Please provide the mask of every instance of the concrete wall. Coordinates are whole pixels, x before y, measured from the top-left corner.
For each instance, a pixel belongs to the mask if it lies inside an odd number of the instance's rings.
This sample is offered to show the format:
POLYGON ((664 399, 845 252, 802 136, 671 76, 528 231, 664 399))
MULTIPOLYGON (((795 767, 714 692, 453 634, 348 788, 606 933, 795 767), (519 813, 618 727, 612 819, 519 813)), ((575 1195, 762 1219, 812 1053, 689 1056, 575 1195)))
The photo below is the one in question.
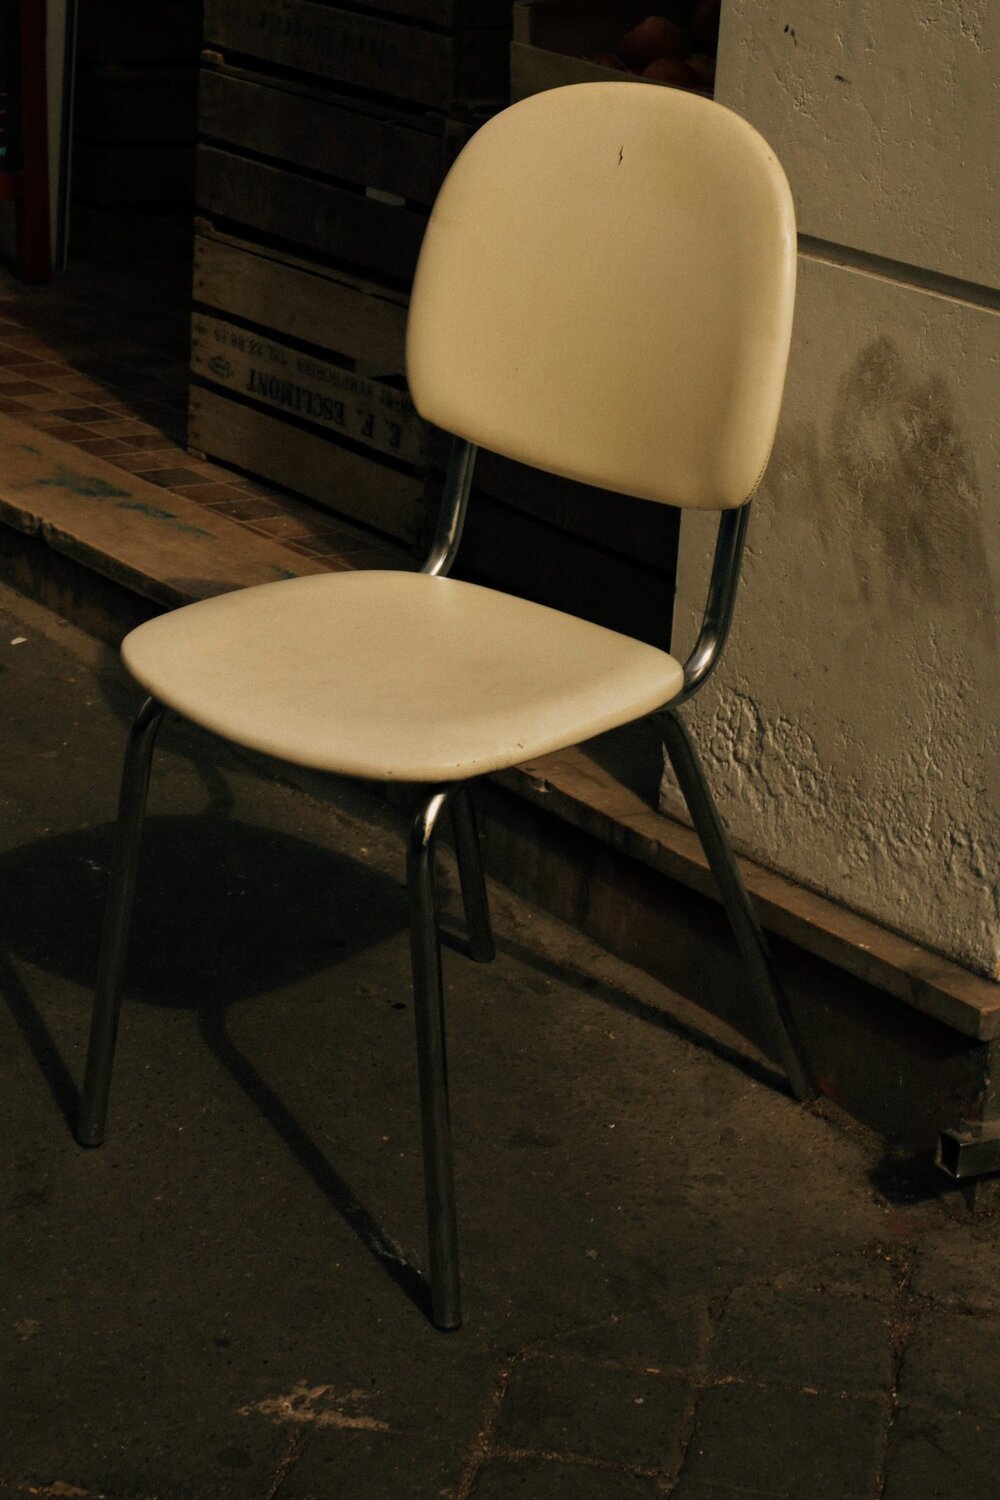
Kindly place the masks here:
POLYGON ((779 6, 772 0, 724 0, 716 97, 752 122, 773 145, 792 183, 802 233, 993 287, 1000 286, 1000 260, 997 253, 1000 99, 1000 9, 994 0, 804 0, 779 6))
MULTIPOLYGON (((789 171, 803 235, 796 327, 782 420, 770 469, 754 507, 744 584, 730 649, 717 677, 687 711, 736 843, 755 858, 990 977, 1000 977, 1000 672, 1000 339, 994 143, 1000 136, 996 6, 988 23, 985 0, 913 7, 906 1, 814 0, 778 10, 767 0, 725 0, 718 94, 766 134, 789 171)), ((683 523, 675 649, 690 641, 702 595, 712 526, 698 516, 683 523)), ((677 806, 669 775, 664 782, 664 807, 677 806)))

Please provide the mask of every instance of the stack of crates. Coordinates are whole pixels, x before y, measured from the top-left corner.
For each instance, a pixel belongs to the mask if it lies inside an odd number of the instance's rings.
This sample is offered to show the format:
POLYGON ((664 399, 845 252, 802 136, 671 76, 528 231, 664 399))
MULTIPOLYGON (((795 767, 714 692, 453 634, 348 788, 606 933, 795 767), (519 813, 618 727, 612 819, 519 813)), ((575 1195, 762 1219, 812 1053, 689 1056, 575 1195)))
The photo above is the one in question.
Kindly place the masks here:
POLYGON ((403 372, 403 341, 408 293, 426 218, 447 167, 473 130, 507 100, 511 17, 509 0, 378 0, 378 9, 344 8, 318 0, 206 0, 197 195, 190 442, 192 448, 298 493, 418 549, 428 538, 427 433, 409 403, 403 372))

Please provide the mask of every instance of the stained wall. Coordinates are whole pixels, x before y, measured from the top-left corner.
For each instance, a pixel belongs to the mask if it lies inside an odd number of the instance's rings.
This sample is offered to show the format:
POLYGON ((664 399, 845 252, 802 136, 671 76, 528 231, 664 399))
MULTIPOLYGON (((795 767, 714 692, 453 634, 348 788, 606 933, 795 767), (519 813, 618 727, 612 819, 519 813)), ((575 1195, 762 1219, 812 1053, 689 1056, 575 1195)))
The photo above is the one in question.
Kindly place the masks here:
MULTIPOLYGON (((753 857, 988 976, 1000 978, 1000 608, 1000 336, 994 142, 1000 138, 1000 21, 976 0, 949 5, 807 3, 791 7, 726 0, 717 95, 762 130, 789 171, 802 233, 796 322, 784 409, 770 469, 755 504, 736 626, 720 673, 686 711, 736 844, 753 857)), ((675 649, 691 639, 707 573, 712 523, 686 516, 682 528, 675 649)), ((667 774, 663 806, 676 809, 676 793, 667 774)))

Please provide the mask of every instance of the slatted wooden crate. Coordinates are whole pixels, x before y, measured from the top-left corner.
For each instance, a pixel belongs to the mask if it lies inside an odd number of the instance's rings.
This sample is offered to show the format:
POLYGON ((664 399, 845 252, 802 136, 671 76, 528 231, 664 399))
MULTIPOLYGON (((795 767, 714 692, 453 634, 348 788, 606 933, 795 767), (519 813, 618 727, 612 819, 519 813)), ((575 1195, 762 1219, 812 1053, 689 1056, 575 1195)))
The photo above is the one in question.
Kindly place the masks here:
POLYGON ((471 508, 464 541, 463 566, 467 573, 668 649, 670 644, 680 514, 672 508, 623 496, 533 470, 485 451, 477 461, 475 505, 471 508))
POLYGON ((507 41, 510 25, 507 9, 489 0, 392 0, 365 10, 306 0, 205 0, 205 44, 224 53, 229 61, 256 59, 285 69, 316 76, 359 91, 386 96, 446 113, 457 113, 470 106, 503 102, 507 92, 507 41))
MULTIPOLYGON (((670 644, 678 537, 678 512, 672 508, 618 495, 537 471, 484 450, 479 454, 457 575, 494 585, 668 649, 670 644)), ((428 488, 435 500, 440 493, 440 473, 428 488)), ((441 446, 433 444, 435 458, 441 458, 441 446)))
POLYGON ((474 116, 463 120, 371 102, 363 103, 297 79, 271 76, 226 66, 210 55, 202 76, 197 199, 202 210, 211 217, 326 260, 345 262, 364 271, 408 284, 412 276, 429 208, 449 164, 479 120, 474 116))
MULTIPOLYGON (((436 509, 447 438, 424 427, 410 406, 403 379, 406 296, 383 286, 205 229, 196 237, 190 443, 195 448, 288 488, 415 547, 427 545, 436 509)), ((481 453, 462 557, 463 573, 636 634, 662 646, 669 643, 677 528, 674 511, 548 476, 485 452, 481 453)))
POLYGON ((424 434, 402 395, 402 313, 431 204, 450 162, 473 129, 507 98, 510 15, 508 0, 375 0, 369 5, 324 0, 206 0, 197 195, 206 230, 199 240, 196 292, 201 310, 194 329, 191 440, 194 447, 274 480, 410 544, 426 538, 424 434), (395 313, 395 344, 389 349, 384 335, 395 313))
POLYGON ((204 224, 196 237, 192 342, 192 386, 188 439, 193 448, 292 490, 416 547, 426 538, 425 433, 406 395, 403 372, 406 296, 399 291, 219 232, 204 224))

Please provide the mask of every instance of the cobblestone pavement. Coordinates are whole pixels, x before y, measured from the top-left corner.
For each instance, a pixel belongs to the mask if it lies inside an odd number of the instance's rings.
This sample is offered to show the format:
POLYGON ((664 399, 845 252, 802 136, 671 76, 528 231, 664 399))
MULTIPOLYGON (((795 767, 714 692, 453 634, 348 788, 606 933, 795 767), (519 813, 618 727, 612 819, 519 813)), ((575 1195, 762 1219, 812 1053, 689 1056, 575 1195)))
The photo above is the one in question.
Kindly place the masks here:
POLYGON ((494 892, 500 957, 484 968, 446 951, 466 1325, 453 1336, 434 1332, 422 1310, 423 1227, 399 819, 361 790, 294 784, 180 726, 167 726, 158 752, 108 1142, 84 1152, 72 1140, 124 727, 136 701, 109 652, 7 590, 0 595, 3 946, 0 952, 0 1035, 7 1137, 1 1292, 0 1495, 157 1500, 628 1500, 658 1496, 681 1500, 918 1500, 996 1495, 1000 1470, 1000 1261, 995 1220, 969 1218, 955 1195, 936 1197, 919 1173, 887 1170, 879 1145, 833 1112, 797 1107, 753 1056, 691 1023, 672 994, 501 891, 494 892))

